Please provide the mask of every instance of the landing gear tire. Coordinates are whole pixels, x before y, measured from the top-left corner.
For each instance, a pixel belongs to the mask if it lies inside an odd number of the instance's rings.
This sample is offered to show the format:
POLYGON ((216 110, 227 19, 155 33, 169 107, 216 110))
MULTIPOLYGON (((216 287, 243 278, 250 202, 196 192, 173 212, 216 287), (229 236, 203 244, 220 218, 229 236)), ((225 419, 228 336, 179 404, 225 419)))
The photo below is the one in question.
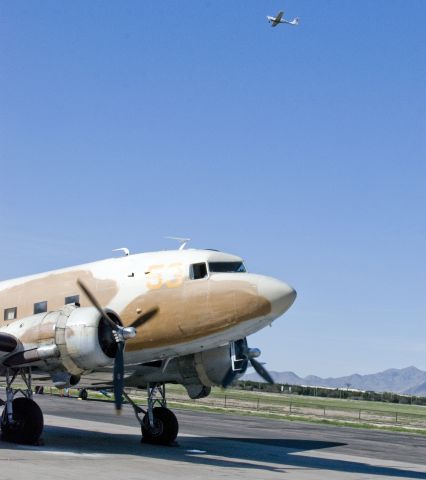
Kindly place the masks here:
POLYGON ((153 409, 154 425, 152 428, 149 421, 148 413, 144 416, 141 427, 143 437, 142 441, 147 443, 159 445, 173 445, 177 437, 179 428, 177 419, 172 411, 164 407, 156 407, 153 409))
POLYGON ((83 400, 87 400, 88 398, 88 393, 86 389, 81 389, 79 392, 79 398, 83 400))
POLYGON ((6 408, 3 411, 1 418, 1 425, 2 439, 11 442, 21 444, 33 445, 37 443, 42 433, 44 424, 42 411, 38 405, 31 399, 24 397, 14 398, 12 403, 13 413, 13 423, 9 422, 7 417, 6 408))

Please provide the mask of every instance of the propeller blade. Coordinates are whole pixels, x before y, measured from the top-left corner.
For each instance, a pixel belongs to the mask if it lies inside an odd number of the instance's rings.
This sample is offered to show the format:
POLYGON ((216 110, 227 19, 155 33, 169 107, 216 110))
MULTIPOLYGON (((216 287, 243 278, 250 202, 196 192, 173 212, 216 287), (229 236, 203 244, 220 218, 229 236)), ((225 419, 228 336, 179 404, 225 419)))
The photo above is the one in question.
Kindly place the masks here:
POLYGON ((250 362, 253 367, 258 374, 266 381, 271 384, 275 383, 273 379, 269 373, 258 361, 253 358, 249 358, 250 362))
POLYGON ((154 307, 141 315, 133 322, 128 326, 132 327, 136 329, 140 327, 142 325, 147 322, 152 318, 157 315, 159 311, 159 307, 154 307))
POLYGON ((114 390, 115 406, 117 414, 121 414, 122 405, 122 401, 124 386, 124 342, 117 342, 117 353, 115 359, 114 365, 113 380, 114 390))
POLYGON ((226 388, 231 385, 235 378, 238 372, 235 371, 230 368, 229 369, 222 381, 222 384, 221 384, 223 388, 226 388))
POLYGON ((124 382, 124 355, 125 341, 130 338, 134 337, 136 333, 136 329, 154 317, 159 311, 159 307, 155 307, 140 315, 129 327, 123 327, 113 322, 96 298, 85 284, 78 278, 77 283, 80 288, 87 297, 90 302, 97 310, 101 316, 110 326, 113 331, 113 335, 117 344, 117 350, 114 363, 113 374, 113 388, 115 400, 115 405, 117 414, 121 413, 123 400, 124 382))
POLYGON ((84 283, 79 279, 78 278, 77 283, 80 288, 87 297, 91 304, 97 309, 99 313, 102 317, 110 326, 113 330, 117 330, 119 329, 119 325, 112 321, 109 317, 96 298, 84 283))

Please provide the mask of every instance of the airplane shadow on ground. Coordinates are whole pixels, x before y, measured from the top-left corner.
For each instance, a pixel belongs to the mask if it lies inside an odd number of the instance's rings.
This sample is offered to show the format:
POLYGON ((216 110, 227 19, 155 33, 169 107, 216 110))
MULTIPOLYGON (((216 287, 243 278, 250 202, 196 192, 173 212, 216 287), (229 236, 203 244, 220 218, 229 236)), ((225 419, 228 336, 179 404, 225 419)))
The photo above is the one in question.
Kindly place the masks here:
POLYGON ((386 476, 390 478, 399 478, 426 479, 426 473, 412 471, 400 468, 374 466, 361 462, 297 455, 302 452, 344 446, 344 443, 294 439, 272 439, 205 437, 180 437, 178 447, 163 447, 140 443, 140 435, 105 433, 68 427, 46 426, 44 433, 44 446, 20 446, 5 442, 0 442, 0 449, 12 449, 27 450, 69 454, 69 452, 84 456, 97 455, 124 455, 182 462, 190 464, 229 468, 255 469, 283 473, 288 469, 298 468, 328 470, 345 473, 386 476), (187 450, 196 450, 207 452, 192 453, 187 450))

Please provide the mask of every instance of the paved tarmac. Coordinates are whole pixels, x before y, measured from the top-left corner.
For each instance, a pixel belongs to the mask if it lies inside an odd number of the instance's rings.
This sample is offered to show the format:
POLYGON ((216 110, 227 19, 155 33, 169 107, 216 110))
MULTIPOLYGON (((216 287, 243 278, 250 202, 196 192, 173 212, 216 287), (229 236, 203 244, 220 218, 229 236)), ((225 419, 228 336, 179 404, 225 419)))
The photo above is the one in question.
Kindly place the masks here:
POLYGON ((405 478, 426 479, 426 437, 413 434, 405 434, 248 417, 199 412, 175 411, 181 427, 177 447, 159 447, 140 443, 140 430, 131 408, 125 405, 122 416, 116 416, 112 404, 108 403, 37 395, 36 399, 45 414, 44 446, 21 446, 0 441, 0 480, 41 479, 118 479, 208 479, 241 477, 245 479, 360 479, 405 478))

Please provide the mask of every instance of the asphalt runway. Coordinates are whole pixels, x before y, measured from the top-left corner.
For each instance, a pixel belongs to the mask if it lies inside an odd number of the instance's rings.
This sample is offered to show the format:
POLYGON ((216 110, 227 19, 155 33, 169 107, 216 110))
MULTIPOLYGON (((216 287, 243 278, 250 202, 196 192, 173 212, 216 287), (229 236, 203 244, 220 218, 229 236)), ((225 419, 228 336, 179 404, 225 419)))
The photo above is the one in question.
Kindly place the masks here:
POLYGON ((47 396, 34 396, 45 414, 44 446, 20 446, 0 441, 0 480, 40 479, 53 478, 57 480, 74 478, 83 479, 182 479, 240 478, 249 479, 359 479, 404 478, 426 479, 426 436, 357 429, 200 412, 175 411, 181 427, 177 447, 159 447, 141 443, 140 429, 131 408, 125 404, 122 416, 116 416, 112 404, 108 403, 47 396))

